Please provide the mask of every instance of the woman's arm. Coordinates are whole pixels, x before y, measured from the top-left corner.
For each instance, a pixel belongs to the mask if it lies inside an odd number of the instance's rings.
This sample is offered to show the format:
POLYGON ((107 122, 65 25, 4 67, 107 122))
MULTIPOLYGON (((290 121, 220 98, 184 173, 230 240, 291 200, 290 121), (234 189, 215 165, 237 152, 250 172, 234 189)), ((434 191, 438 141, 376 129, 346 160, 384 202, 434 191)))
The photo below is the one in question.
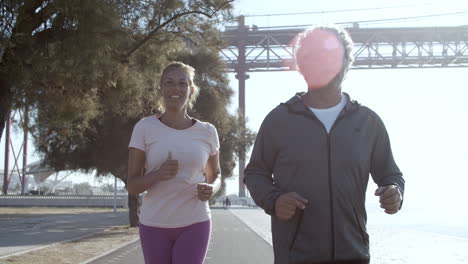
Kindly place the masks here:
POLYGON ((172 159, 171 155, 169 154, 167 159, 161 166, 158 170, 150 172, 145 174, 145 152, 141 150, 134 148, 129 148, 128 172, 127 177, 127 189, 129 193, 134 194, 138 194, 143 192, 158 181, 161 180, 166 180, 171 178, 175 176, 178 170, 178 162, 172 159))
POLYGON ((197 189, 197 195, 200 200, 205 201, 209 200, 212 197, 218 192, 221 186, 220 164, 219 163, 219 152, 214 155, 210 156, 208 160, 206 165, 205 170, 206 183, 198 184, 197 189))
POLYGON ((219 163, 219 151, 218 153, 209 157, 205 171, 206 179, 207 184, 212 184, 214 188, 213 193, 217 192, 221 186, 220 161, 219 163))
POLYGON ((144 176, 145 168, 144 170, 145 162, 145 152, 141 150, 134 148, 129 148, 128 170, 127 177, 127 189, 129 193, 134 194, 138 194, 144 192, 152 183, 152 178, 144 176))

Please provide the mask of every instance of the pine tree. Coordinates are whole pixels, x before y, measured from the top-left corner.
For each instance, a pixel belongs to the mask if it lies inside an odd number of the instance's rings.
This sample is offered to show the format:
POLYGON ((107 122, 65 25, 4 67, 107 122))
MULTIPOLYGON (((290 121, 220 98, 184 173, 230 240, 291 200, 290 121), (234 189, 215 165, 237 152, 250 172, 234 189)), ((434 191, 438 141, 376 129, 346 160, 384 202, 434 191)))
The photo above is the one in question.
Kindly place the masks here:
MULTIPOLYGON (((222 44, 216 25, 224 20, 231 19, 232 1, 214 0, 184 1, 169 0, 163 1, 84 0, 42 1, 31 0, 27 1, 2 1, 0 8, 3 12, 1 29, 0 100, 0 133, 11 109, 30 108, 31 131, 38 151, 42 154, 45 162, 57 170, 78 169, 85 171, 96 169, 99 175, 112 175, 125 182, 129 139, 133 126, 140 118, 157 112, 159 93, 157 85, 162 67, 171 60, 178 59, 193 65, 198 70, 197 83, 202 88, 200 97, 192 113, 196 117, 217 125, 221 141, 221 166, 224 177, 230 176, 235 163, 235 156, 239 149, 251 145, 252 135, 249 131, 244 139, 240 137, 244 122, 235 116, 229 115, 226 108, 232 92, 228 87, 226 76, 222 73, 224 68, 217 55, 217 48, 222 44)), ((129 195, 131 226, 137 225, 136 205, 138 197, 129 195)))

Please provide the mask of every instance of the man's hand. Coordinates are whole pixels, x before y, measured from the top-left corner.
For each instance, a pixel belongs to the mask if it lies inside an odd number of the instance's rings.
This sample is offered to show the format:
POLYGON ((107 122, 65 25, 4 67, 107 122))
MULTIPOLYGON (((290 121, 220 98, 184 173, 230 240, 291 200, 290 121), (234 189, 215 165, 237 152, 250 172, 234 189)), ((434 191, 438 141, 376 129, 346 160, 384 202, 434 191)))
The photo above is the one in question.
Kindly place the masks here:
POLYGON ((303 210, 308 202, 307 200, 295 192, 290 192, 288 193, 282 194, 282 195, 278 197, 275 203, 275 213, 277 217, 281 220, 285 221, 291 219, 294 215, 296 211, 296 208, 303 210))
POLYGON ((197 186, 197 196, 201 201, 205 201, 210 200, 214 193, 214 189, 212 184, 204 183, 198 183, 197 186))
POLYGON ((380 207, 384 209, 387 214, 394 214, 398 212, 399 211, 402 199, 402 195, 399 189, 396 185, 387 185, 389 186, 384 186, 380 187, 375 191, 375 195, 380 197, 379 202, 380 200, 380 207))

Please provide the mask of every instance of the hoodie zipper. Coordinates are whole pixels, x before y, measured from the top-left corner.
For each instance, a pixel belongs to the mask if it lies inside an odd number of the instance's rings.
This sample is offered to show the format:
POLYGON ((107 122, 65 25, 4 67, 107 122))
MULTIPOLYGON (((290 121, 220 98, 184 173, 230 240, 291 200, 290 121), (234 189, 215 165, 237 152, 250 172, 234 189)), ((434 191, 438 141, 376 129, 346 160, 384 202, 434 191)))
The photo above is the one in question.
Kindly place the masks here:
MULTIPOLYGON (((332 261, 335 261, 336 244, 335 239, 335 223, 333 195, 332 177, 331 154, 331 141, 330 136, 333 129, 337 123, 342 117, 344 115, 339 115, 330 129, 330 133, 328 133, 325 127, 321 121, 314 115, 312 119, 320 125, 327 136, 327 148, 328 154, 327 152, 328 172, 328 187, 329 191, 330 209, 330 216, 331 222, 330 226, 331 236, 331 257, 332 261)), ((296 229, 296 236, 298 232, 296 229)), ((299 221, 303 221, 300 218, 299 221)))
MULTIPOLYGON (((334 128, 335 128, 339 121, 345 117, 345 116, 350 114, 350 113, 354 111, 351 111, 347 112, 342 112, 340 113, 330 129, 330 133, 327 133, 328 154, 328 158, 329 188, 330 209, 330 215, 332 223, 331 227, 332 243, 331 247, 332 247, 331 257, 334 262, 336 259, 336 252, 335 229, 335 219, 334 212, 333 207, 334 209, 333 197, 332 172, 331 145, 331 140, 330 138, 334 128)), ((316 116, 315 118, 321 123, 316 116)), ((322 123, 322 125, 326 131, 326 129, 323 125, 322 123)))
MULTIPOLYGON (((343 115, 339 115, 335 121, 330 129, 330 130, 329 134, 327 131, 327 135, 328 157, 328 175, 329 191, 330 207, 331 229, 332 242, 331 247, 332 248, 331 257, 332 260, 335 261, 336 250, 335 231, 335 225, 334 206, 333 195, 332 174, 332 169, 331 148, 331 140, 330 136, 334 128, 340 119, 342 119, 343 115)), ((323 124, 322 125, 324 128, 323 124)))
MULTIPOLYGON (((340 113, 334 123, 330 129, 330 133, 327 132, 325 127, 321 121, 311 112, 310 114, 306 114, 303 112, 296 113, 300 114, 316 122, 318 122, 323 129, 327 136, 328 164, 328 178, 330 206, 330 213, 331 223, 330 227, 331 235, 331 257, 332 261, 336 260, 335 254, 336 254, 335 229, 335 219, 333 208, 334 208, 333 197, 332 177, 331 154, 331 141, 330 136, 337 123, 344 117, 355 111, 349 109, 348 112, 340 112, 340 113)), ((303 214, 300 215, 298 227, 299 228, 302 221, 303 214)), ((297 229, 293 238, 293 242, 295 242, 298 231, 297 229)), ((291 243, 290 249, 292 249, 294 243, 291 243)), ((347 105, 345 105, 342 111, 346 109, 347 105)), ((289 110, 289 106, 287 106, 289 110)))

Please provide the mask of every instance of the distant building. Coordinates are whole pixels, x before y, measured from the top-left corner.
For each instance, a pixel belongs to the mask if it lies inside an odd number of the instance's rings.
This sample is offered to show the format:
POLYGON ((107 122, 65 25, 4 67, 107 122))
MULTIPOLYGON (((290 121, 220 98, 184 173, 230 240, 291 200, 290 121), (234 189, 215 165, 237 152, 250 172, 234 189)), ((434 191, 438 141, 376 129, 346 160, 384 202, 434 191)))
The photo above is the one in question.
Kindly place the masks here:
MULTIPOLYGON (((9 174, 10 181, 8 187, 8 194, 20 194, 21 192, 21 185, 20 178, 17 172, 13 171, 12 170, 9 174)), ((25 179, 25 193, 26 193, 31 189, 33 189, 35 185, 34 182, 34 178, 31 176, 27 175, 25 179)), ((1 188, 3 188, 4 180, 4 170, 0 170, 0 184, 1 188)))

